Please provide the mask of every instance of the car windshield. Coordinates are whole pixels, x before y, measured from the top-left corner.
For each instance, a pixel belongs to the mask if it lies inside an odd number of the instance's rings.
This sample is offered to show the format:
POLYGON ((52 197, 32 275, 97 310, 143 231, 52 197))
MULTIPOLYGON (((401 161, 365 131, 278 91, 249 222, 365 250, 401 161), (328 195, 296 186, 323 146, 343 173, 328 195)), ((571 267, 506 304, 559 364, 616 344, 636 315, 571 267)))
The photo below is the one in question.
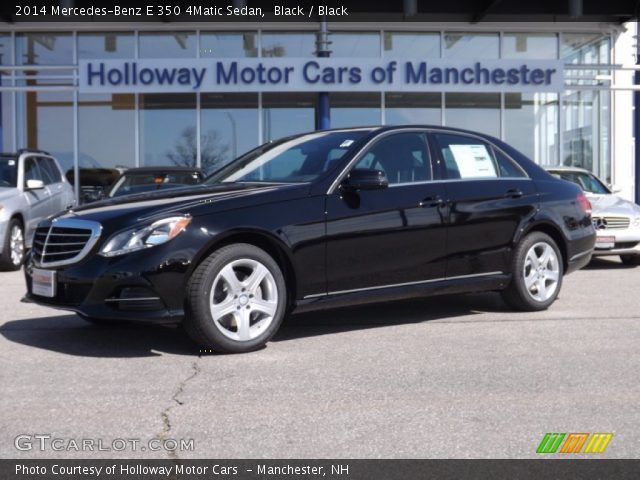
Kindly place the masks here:
POLYGON ((15 188, 17 185, 17 162, 15 158, 11 157, 0 157, 0 187, 11 187, 15 188))
POLYGON ((600 194, 611 194, 609 190, 598 178, 591 174, 586 172, 556 171, 553 175, 564 180, 569 181, 578 185, 587 193, 600 194))
POLYGON ((189 185, 194 185, 201 182, 201 174, 197 171, 186 171, 182 172, 165 172, 155 173, 153 172, 124 174, 114 185, 108 193, 108 197, 117 197, 126 195, 181 187, 189 185))
POLYGON ((337 165, 342 157, 353 148, 357 148, 359 141, 367 134, 369 130, 350 130, 348 131, 316 132, 263 145, 251 151, 207 178, 206 183, 210 184, 224 182, 264 182, 291 183, 308 182, 314 180, 337 165))

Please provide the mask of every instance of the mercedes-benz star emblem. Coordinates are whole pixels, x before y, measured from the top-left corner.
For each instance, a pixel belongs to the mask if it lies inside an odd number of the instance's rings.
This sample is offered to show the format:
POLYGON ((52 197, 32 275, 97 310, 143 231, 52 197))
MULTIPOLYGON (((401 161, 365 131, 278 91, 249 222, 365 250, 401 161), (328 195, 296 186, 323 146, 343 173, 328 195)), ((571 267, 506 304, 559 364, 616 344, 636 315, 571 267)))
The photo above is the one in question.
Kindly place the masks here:
POLYGON ((596 230, 603 230, 607 228, 607 220, 603 218, 594 218, 593 221, 593 225, 596 230))

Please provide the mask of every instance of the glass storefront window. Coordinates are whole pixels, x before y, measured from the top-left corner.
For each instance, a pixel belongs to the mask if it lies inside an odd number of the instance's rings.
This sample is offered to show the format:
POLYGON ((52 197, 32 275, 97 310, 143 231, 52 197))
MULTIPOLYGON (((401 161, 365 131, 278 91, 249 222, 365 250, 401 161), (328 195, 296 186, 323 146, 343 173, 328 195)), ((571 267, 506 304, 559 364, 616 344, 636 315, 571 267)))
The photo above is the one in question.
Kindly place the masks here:
POLYGON ((443 54, 444 58, 475 59, 499 59, 499 35, 496 33, 458 33, 448 32, 444 36, 443 54))
POLYGON ((610 92, 606 91, 582 90, 584 91, 565 91, 562 102, 562 113, 564 117, 564 129, 562 133, 563 145, 563 155, 562 164, 584 168, 593 172, 607 183, 611 183, 610 148, 610 92))
POLYGON ((380 57, 380 35, 377 33, 371 33, 360 32, 356 33, 331 33, 330 38, 331 44, 329 48, 332 52, 331 57, 348 57, 352 58, 371 57, 380 57))
POLYGON ((315 34, 311 32, 296 33, 288 32, 263 32, 261 41, 262 57, 311 57, 315 56, 316 47, 315 40, 315 34))
POLYGON ((331 110, 331 124, 332 128, 337 128, 372 125, 381 125, 381 95, 377 92, 337 92, 330 94, 331 110))
POLYGON ((257 32, 234 33, 222 32, 200 32, 200 56, 203 58, 257 57, 257 32))
POLYGON ((197 41, 195 32, 179 31, 173 32, 140 32, 139 37, 139 54, 140 58, 195 58, 197 41))
POLYGON ((78 59, 89 59, 96 58, 100 59, 113 58, 118 58, 133 59, 135 52, 135 40, 133 32, 92 32, 90 33, 82 32, 78 34, 78 59))
POLYGON ((12 64, 12 56, 11 51, 12 45, 11 36, 7 34, 0 34, 0 65, 8 65, 12 64))
POLYGON ((79 168, 98 168, 135 167, 135 136, 130 132, 135 132, 135 103, 134 94, 79 94, 78 122, 79 134, 79 168))
POLYGON ((565 63, 584 64, 606 64, 610 63, 610 37, 599 33, 562 33, 561 56, 565 63))
POLYGON ((558 136, 558 95, 554 93, 505 93, 504 123, 505 127, 505 141, 539 164, 544 165, 553 165, 558 164, 559 153, 558 136))
POLYGON ((201 95, 201 166, 206 173, 210 173, 258 145, 258 93, 236 94, 228 94, 210 93, 201 95))
POLYGON ((494 93, 445 93, 445 124, 449 126, 478 131, 500 138, 500 94, 494 93))
POLYGON ((309 93, 264 93, 262 97, 263 111, 262 109, 264 134, 264 142, 295 134, 309 132, 315 130, 315 115, 317 100, 317 94, 309 93))
POLYGON ((139 98, 140 138, 140 160, 141 166, 165 165, 172 166, 184 166, 195 167, 197 163, 196 106, 196 94, 184 93, 174 94, 164 93, 162 94, 140 94, 139 98))
POLYGON ((17 95, 18 135, 18 143, 17 148, 41 149, 50 152, 58 159, 65 172, 73 166, 74 151, 73 138, 73 101, 71 92, 22 92, 17 95))
POLYGON ((383 37, 384 55, 391 57, 424 58, 440 58, 440 33, 416 33, 394 32, 385 32, 383 37))
POLYGON ((558 55, 558 38, 557 34, 551 33, 504 33, 502 43, 502 58, 509 59, 556 59, 558 55))
POLYGON ((416 124, 441 125, 441 93, 411 93, 387 92, 385 95, 385 124, 389 125, 406 124, 416 124))
MULTIPOLYGON (((12 118, 13 96, 10 92, 1 92, 0 97, 0 152, 11 151, 15 149, 14 142, 14 122, 12 118)), ((2 85, 5 86, 10 84, 10 79, 2 75, 2 85)))
POLYGON ((72 65, 74 59, 73 52, 74 48, 73 41, 72 33, 44 32, 30 32, 16 34, 16 63, 19 65, 72 65))

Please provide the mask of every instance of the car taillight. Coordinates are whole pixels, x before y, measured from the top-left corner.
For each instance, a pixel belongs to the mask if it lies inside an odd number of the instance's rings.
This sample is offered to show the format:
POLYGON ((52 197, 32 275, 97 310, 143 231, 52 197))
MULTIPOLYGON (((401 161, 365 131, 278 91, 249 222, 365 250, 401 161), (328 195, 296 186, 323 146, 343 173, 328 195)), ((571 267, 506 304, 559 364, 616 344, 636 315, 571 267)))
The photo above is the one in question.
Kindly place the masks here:
POLYGON ((592 206, 590 202, 586 196, 583 192, 581 192, 577 195, 576 199, 578 203, 584 212, 585 214, 590 215, 592 214, 592 206))

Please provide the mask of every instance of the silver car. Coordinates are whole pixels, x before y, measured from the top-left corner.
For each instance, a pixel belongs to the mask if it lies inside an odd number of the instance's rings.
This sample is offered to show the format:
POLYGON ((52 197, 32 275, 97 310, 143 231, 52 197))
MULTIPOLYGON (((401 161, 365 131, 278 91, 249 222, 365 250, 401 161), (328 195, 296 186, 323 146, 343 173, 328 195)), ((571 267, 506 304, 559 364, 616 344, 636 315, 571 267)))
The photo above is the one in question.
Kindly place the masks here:
POLYGON ((547 171, 556 177, 578 184, 584 191, 592 205, 592 220, 597 233, 596 245, 592 256, 606 256, 619 255, 623 263, 630 265, 640 265, 640 206, 616 195, 599 179, 589 171, 573 167, 548 167, 547 171))
POLYGON ((34 231, 40 220, 75 205, 75 198, 72 187, 64 176, 57 161, 46 152, 22 150, 15 154, 0 154, 0 270, 18 270, 24 259, 26 249, 31 247, 34 231))

